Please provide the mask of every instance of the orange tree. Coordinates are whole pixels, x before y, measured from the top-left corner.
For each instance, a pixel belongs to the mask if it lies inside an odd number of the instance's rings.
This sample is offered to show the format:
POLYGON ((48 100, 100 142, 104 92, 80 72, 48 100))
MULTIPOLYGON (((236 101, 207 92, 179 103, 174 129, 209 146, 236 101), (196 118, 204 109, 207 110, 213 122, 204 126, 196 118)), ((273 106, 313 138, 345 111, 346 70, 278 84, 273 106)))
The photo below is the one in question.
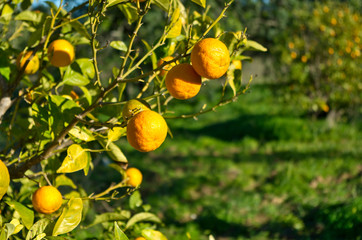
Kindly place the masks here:
POLYGON ((287 81, 290 91, 282 93, 290 101, 297 101, 300 106, 317 114, 331 115, 331 119, 338 120, 342 116, 354 116, 361 113, 361 91, 362 59, 361 55, 362 37, 360 8, 352 7, 351 3, 335 1, 306 1, 300 2, 298 6, 291 7, 289 22, 278 35, 275 39, 272 51, 280 78, 287 81))
POLYGON ((144 1, 112 0, 90 0, 68 9, 61 0, 58 7, 50 1, 44 11, 32 10, 31 0, 0 2, 0 26, 1 30, 0 57, 0 160, 1 182, 0 191, 0 239, 82 239, 80 231, 98 226, 99 239, 167 239, 164 235, 154 229, 162 222, 150 209, 149 205, 143 205, 139 189, 142 182, 142 173, 137 169, 128 167, 132 160, 127 158, 117 140, 126 136, 131 146, 142 152, 148 152, 156 149, 172 134, 166 123, 175 118, 190 118, 213 111, 219 107, 234 101, 248 90, 251 79, 245 84, 241 83, 242 60, 251 60, 242 54, 246 50, 267 51, 259 44, 246 38, 245 31, 225 32, 219 23, 234 0, 229 0, 214 18, 207 15, 205 0, 193 0, 189 4, 196 10, 192 12, 179 1, 164 0, 144 1), (219 103, 210 106, 206 103, 198 112, 176 115, 168 106, 169 101, 177 101, 181 104, 191 104, 178 99, 196 98, 200 88, 208 88, 208 74, 201 78, 202 72, 208 72, 221 83, 219 103), (85 176, 100 165, 91 158, 99 158, 100 154, 107 164, 109 171, 116 171, 121 180, 96 192, 86 192, 85 188, 75 180, 81 176, 85 176), (104 40, 100 34, 100 29, 110 11, 116 11, 127 19, 131 34, 122 39, 104 40), (153 43, 140 38, 145 17, 153 12, 162 16, 162 32, 153 43), (103 51, 107 51, 118 58, 113 63, 111 72, 107 72, 103 51), (204 41, 211 42, 196 51, 194 46, 204 41), (114 203, 116 207, 101 208, 102 203, 114 203), (122 200, 122 207, 117 203, 123 198, 129 198, 128 203, 122 200))

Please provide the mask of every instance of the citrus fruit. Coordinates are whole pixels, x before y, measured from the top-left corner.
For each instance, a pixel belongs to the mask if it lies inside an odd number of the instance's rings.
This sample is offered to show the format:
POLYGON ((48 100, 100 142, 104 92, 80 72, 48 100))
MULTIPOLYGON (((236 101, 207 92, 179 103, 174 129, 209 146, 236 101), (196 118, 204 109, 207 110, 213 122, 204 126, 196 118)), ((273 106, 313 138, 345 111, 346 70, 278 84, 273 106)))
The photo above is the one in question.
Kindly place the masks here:
MULTIPOLYGON (((37 72, 39 68, 39 59, 37 55, 34 55, 30 61, 28 63, 24 71, 24 74, 31 75, 29 74, 33 74, 37 72)), ((25 52, 20 53, 18 57, 17 58, 16 63, 17 67, 19 70, 23 68, 27 61, 31 56, 33 53, 33 51, 29 51, 24 53, 25 52)))
POLYGON ((48 47, 48 57, 50 61, 51 64, 56 67, 64 67, 69 65, 74 61, 75 55, 75 51, 73 46, 71 43, 64 39, 60 39, 53 41, 48 47))
POLYGON ((212 38, 206 38, 197 43, 194 47, 191 53, 191 61, 192 65, 197 73, 203 77, 210 79, 214 79, 219 78, 225 74, 228 68, 230 63, 230 59, 229 52, 225 44, 219 40, 212 38))
POLYGON ((32 197, 32 203, 35 210, 40 213, 48 214, 52 213, 56 211, 61 207, 62 203, 62 196, 58 189, 52 186, 43 186, 36 190, 32 197))
POLYGON ((142 182, 143 177, 141 172, 136 168, 128 168, 126 171, 126 174, 128 177, 127 185, 128 184, 132 186, 135 187, 141 184, 142 182))
POLYGON ((10 178, 8 170, 5 164, 0 160, 0 201, 2 198, 6 193, 9 186, 10 180, 10 178))
POLYGON ((158 148, 164 141, 167 135, 167 130, 168 128, 166 122, 162 116, 156 112, 149 110, 145 110, 137 114, 128 122, 127 129, 127 139, 131 146, 137 150, 141 152, 147 152, 152 151, 158 148))
MULTIPOLYGON (((163 77, 171 68, 177 64, 177 62, 173 62, 173 63, 168 64, 163 67, 162 70, 160 70, 159 76, 163 77)), ((157 63, 158 68, 160 66, 165 62, 172 61, 174 58, 172 56, 167 56, 167 57, 160 59, 157 63)))
POLYGON ((124 106, 122 112, 123 119, 127 121, 128 120, 129 120, 135 115, 140 112, 144 110, 150 110, 150 106, 145 100, 139 99, 130 99, 124 106))
POLYGON ((167 73, 165 83, 167 89, 172 96, 177 99, 183 100, 191 98, 197 95, 200 90, 202 82, 199 74, 197 74, 193 67, 189 63, 184 63, 175 66, 167 73))
POLYGON ((143 237, 138 237, 134 240, 147 240, 143 237))

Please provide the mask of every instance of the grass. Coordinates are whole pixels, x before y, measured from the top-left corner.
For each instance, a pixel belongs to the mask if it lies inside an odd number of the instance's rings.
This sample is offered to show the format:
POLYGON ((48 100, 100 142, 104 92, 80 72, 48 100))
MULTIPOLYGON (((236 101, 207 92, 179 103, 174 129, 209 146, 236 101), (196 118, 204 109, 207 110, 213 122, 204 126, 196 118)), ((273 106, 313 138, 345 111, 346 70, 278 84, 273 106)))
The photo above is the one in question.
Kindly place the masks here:
MULTIPOLYGON (((161 230, 172 240, 188 239, 186 233, 196 240, 208 239, 209 234, 220 240, 263 239, 360 239, 362 226, 362 203, 361 190, 362 158, 360 144, 362 138, 359 124, 339 124, 333 128, 329 128, 324 120, 310 120, 298 107, 279 102, 266 85, 254 85, 250 93, 243 96, 236 102, 221 108, 215 113, 200 116, 198 122, 193 119, 167 121, 175 137, 167 140, 160 149, 148 154, 143 154, 132 150, 126 142, 122 142, 131 165, 139 168, 145 175, 141 190, 144 201, 152 206, 152 211, 158 213, 165 224, 161 230)), ((200 108, 203 104, 186 100, 186 104, 169 107, 180 113, 189 113, 200 108)), ((212 98, 205 91, 201 96, 212 98)))

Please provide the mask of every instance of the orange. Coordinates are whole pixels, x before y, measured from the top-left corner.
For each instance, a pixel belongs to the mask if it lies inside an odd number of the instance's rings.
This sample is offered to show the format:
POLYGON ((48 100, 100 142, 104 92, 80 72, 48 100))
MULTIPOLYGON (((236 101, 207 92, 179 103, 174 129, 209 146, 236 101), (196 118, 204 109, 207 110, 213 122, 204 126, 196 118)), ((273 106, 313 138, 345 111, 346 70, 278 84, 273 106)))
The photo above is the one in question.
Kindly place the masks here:
POLYGON ((74 61, 75 57, 75 51, 73 46, 71 43, 64 39, 60 39, 53 41, 48 47, 48 57, 50 61, 51 64, 56 67, 64 67, 69 65, 74 61))
POLYGON ((52 213, 56 211, 61 207, 62 203, 62 196, 58 189, 52 186, 43 186, 36 190, 32 197, 32 203, 35 210, 40 213, 48 214, 52 213))
MULTIPOLYGON (((177 64, 177 62, 173 62, 173 63, 168 64, 163 67, 162 70, 160 70, 159 76, 163 77, 171 68, 177 64)), ((172 56, 167 56, 167 57, 160 59, 157 63, 157 65, 158 67, 162 65, 164 62, 171 61, 174 59, 172 56)))
POLYGON ((126 176, 127 174, 128 178, 127 184, 132 185, 130 186, 136 187, 142 183, 142 179, 143 179, 142 173, 136 168, 128 168, 126 171, 126 176))
POLYGON ((168 127, 166 122, 162 116, 156 112, 149 110, 145 110, 137 114, 128 122, 127 129, 127 139, 131 146, 137 150, 141 152, 147 152, 152 151, 158 148, 164 141, 167 135, 167 131, 168 127))
POLYGON ((140 112, 144 110, 150 110, 150 106, 145 100, 139 99, 132 99, 128 101, 123 108, 122 113, 123 119, 126 121, 130 119, 135 115, 140 112))
POLYGON ((219 78, 225 74, 230 64, 230 58, 228 49, 224 43, 216 39, 212 38, 206 38, 197 43, 194 47, 191 53, 191 61, 192 65, 197 73, 203 77, 210 79, 215 79, 219 78))
POLYGON ((0 160, 0 201, 2 198, 6 193, 9 186, 10 180, 10 178, 7 166, 0 160))
MULTIPOLYGON (((24 71, 24 74, 31 75, 29 74, 33 74, 37 72, 39 68, 39 59, 36 53, 28 63, 24 71)), ((31 56, 33 53, 33 51, 29 51, 24 53, 25 52, 20 53, 18 57, 17 58, 16 63, 17 67, 19 70, 23 68, 27 61, 31 56)))
POLYGON ((147 240, 143 237, 138 237, 134 240, 147 240))
POLYGON ((201 80, 201 76, 197 74, 193 67, 189 63, 184 63, 175 66, 168 72, 165 81, 166 87, 169 92, 174 98, 182 100, 188 99, 193 97, 197 95, 200 90, 202 82, 201 80))

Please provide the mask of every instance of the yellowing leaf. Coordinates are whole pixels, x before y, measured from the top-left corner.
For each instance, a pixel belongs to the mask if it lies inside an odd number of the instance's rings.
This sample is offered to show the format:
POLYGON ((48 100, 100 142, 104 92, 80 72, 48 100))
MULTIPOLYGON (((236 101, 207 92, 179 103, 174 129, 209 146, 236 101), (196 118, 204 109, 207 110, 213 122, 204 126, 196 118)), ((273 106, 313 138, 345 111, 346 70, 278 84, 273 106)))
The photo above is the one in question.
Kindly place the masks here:
POLYGON ((81 198, 71 198, 64 209, 63 210, 61 215, 57 221, 54 227, 52 236, 56 236, 62 234, 67 233, 73 230, 73 229, 77 227, 81 220, 83 207, 83 203, 81 198))
POLYGON ((167 240, 166 236, 165 236, 160 232, 155 230, 149 229, 145 229, 143 230, 142 231, 142 236, 146 238, 146 240, 167 240))
MULTIPOLYGON (((135 223, 140 222, 150 222, 161 223, 161 220, 155 215, 151 213, 147 212, 140 212, 142 213, 138 213, 132 216, 127 223, 125 227, 125 229, 127 229, 135 224, 135 223)), ((155 240, 154 238, 153 240, 155 240)))
POLYGON ((206 6, 206 0, 193 0, 191 1, 203 7, 204 9, 206 6))
POLYGON ((57 171, 57 173, 69 173, 81 170, 85 168, 89 165, 90 159, 90 154, 79 145, 77 144, 72 144, 72 145, 68 147, 67 154, 61 166, 57 171))
POLYGON ((76 126, 70 130, 69 133, 70 135, 83 141, 85 141, 87 142, 95 140, 94 136, 92 134, 89 130, 84 127, 81 128, 77 126, 76 126))
POLYGON ((116 141, 121 137, 126 134, 127 129, 124 127, 125 128, 119 127, 114 127, 113 129, 109 129, 108 133, 107 135, 108 139, 107 143, 106 148, 108 148, 109 143, 112 142, 116 141))
POLYGON ((178 8, 176 8, 172 15, 169 32, 168 31, 167 38, 173 38, 178 37, 181 33, 182 27, 182 23, 180 13, 180 9, 178 8))

